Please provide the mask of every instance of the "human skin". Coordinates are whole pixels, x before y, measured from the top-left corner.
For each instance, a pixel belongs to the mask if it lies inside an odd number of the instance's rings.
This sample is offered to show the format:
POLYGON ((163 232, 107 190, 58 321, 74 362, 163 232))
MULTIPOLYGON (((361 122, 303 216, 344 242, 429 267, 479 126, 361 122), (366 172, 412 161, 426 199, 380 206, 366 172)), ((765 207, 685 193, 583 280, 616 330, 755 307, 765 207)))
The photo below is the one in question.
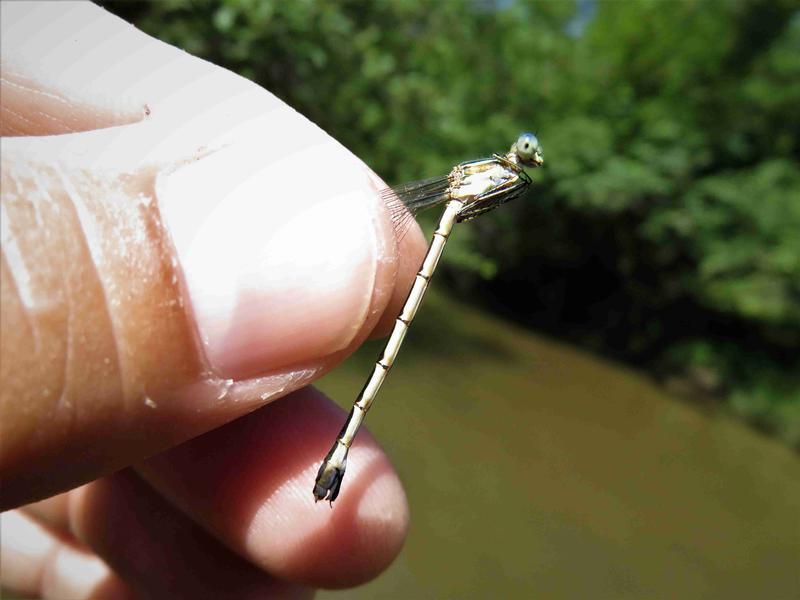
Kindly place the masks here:
POLYGON ((309 384, 338 364, 369 336, 385 334, 404 298, 426 245, 417 228, 398 241, 378 193, 383 184, 367 167, 323 131, 255 84, 149 37, 94 5, 82 3, 12 3, 2 3, 2 77, 0 84, 2 243, 0 315, 0 476, 2 480, 2 586, 44 598, 174 597, 304 597, 316 587, 345 587, 362 583, 385 569, 399 551, 408 529, 408 510, 402 487, 388 460, 368 432, 360 434, 350 454, 346 484, 333 510, 314 502, 311 492, 316 468, 341 424, 342 411, 309 384))

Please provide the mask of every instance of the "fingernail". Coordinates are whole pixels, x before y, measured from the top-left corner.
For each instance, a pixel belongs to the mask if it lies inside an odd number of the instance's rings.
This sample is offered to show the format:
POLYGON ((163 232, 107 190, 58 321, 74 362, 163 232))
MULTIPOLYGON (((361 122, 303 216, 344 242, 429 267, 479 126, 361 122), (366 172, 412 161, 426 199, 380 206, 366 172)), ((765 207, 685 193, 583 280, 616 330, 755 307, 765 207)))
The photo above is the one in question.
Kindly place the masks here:
POLYGON ((240 144, 214 153, 158 178, 157 193, 163 221, 172 240, 184 281, 184 287, 210 367, 222 377, 237 379, 265 373, 280 367, 320 358, 349 345, 367 316, 376 275, 379 201, 364 166, 331 140, 279 157, 264 158, 257 145, 240 144))

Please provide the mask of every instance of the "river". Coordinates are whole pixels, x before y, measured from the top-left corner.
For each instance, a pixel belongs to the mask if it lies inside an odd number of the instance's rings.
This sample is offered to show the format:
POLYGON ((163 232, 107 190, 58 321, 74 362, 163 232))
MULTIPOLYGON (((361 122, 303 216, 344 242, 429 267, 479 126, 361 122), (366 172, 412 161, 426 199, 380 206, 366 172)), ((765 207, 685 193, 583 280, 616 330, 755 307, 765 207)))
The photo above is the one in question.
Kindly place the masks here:
MULTIPOLYGON (((794 452, 722 414, 712 414, 671 397, 640 373, 434 295, 423 307, 397 363, 368 418, 368 426, 393 459, 408 491, 412 528, 402 555, 384 575, 356 591, 321 593, 320 598, 696 598, 799 598, 800 590, 800 461, 794 452)), ((352 401, 382 344, 370 343, 323 381, 320 387, 346 407, 352 401)))

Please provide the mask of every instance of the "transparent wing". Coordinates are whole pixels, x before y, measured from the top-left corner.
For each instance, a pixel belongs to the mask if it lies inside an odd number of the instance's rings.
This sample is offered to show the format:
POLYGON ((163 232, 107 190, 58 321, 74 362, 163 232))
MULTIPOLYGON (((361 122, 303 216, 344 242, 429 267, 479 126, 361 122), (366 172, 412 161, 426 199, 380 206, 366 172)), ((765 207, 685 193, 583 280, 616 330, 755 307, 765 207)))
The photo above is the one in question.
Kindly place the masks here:
POLYGON ((448 176, 439 176, 431 178, 404 184, 395 187, 387 188, 381 192, 381 196, 388 208, 398 241, 402 239, 414 219, 414 215, 425 209, 439 205, 449 200, 449 181, 448 176))

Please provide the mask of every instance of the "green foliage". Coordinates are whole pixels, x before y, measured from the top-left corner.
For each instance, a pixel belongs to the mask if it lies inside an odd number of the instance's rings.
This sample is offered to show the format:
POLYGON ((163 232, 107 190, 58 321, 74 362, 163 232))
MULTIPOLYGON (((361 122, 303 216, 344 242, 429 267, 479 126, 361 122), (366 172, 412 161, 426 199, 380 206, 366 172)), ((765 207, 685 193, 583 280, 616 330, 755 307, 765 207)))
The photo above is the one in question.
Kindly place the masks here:
POLYGON ((694 352, 667 352, 699 337, 712 345, 733 339, 749 348, 736 359, 724 352, 714 368, 726 377, 748 356, 776 356, 728 391, 735 410, 749 414, 747 397, 776 407, 789 397, 797 407, 798 389, 772 384, 782 370, 779 358, 800 348, 800 7, 794 0, 694 0, 619 2, 452 1, 392 1, 236 0, 214 1, 166 0, 149 4, 108 2, 108 6, 149 33, 255 80, 321 125, 393 183, 446 172, 454 162, 506 148, 521 129, 537 129, 547 161, 529 198, 476 223, 471 234, 460 233, 449 256, 450 276, 461 288, 484 293, 525 321, 593 343, 627 358, 653 364, 680 354, 686 369, 699 360, 694 352), (521 302, 516 292, 528 284, 540 291, 521 302))
POLYGON ((700 301, 716 309, 756 321, 773 322, 793 327, 800 327, 800 199, 800 172, 796 164, 784 159, 763 160, 752 168, 712 175, 699 179, 681 199, 681 204, 657 211, 644 225, 644 234, 661 243, 679 244, 688 250, 693 260, 691 270, 685 278, 700 301))

